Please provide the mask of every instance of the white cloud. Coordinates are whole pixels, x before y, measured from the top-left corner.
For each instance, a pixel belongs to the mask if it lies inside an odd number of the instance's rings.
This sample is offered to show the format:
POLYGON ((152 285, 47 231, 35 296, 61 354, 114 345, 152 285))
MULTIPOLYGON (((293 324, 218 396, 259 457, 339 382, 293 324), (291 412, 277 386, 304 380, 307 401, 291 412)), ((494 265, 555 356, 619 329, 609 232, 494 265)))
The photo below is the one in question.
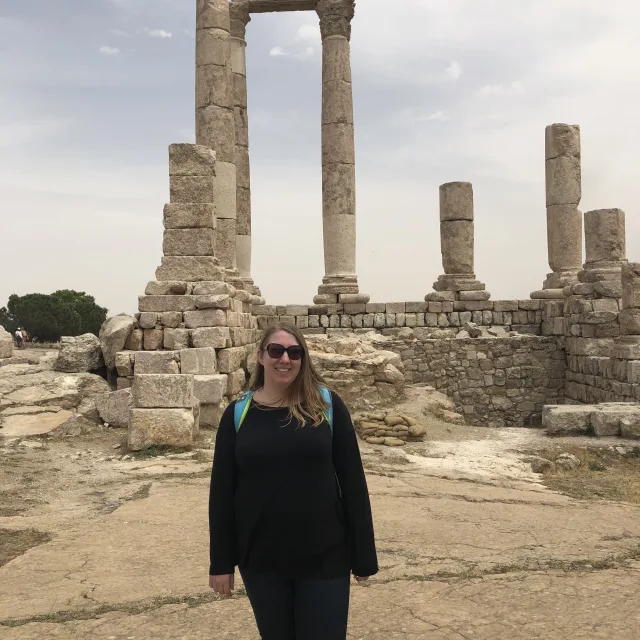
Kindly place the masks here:
POLYGON ((114 47, 106 46, 107 45, 103 46, 99 49, 99 53, 100 53, 106 56, 114 56, 119 54, 120 53, 120 49, 114 47))
POLYGON ((137 33, 143 33, 147 35, 152 38, 169 39, 174 35, 170 32, 162 29, 152 29, 145 27, 142 29, 137 31, 137 33))
POLYGON ((477 91, 477 95, 483 97, 510 95, 520 95, 526 92, 524 86, 521 81, 515 81, 507 85, 503 84, 487 84, 477 91))
POLYGON ((315 50, 312 46, 308 47, 302 51, 293 53, 285 50, 280 46, 276 46, 271 49, 269 53, 270 57, 290 57, 298 60, 303 61, 307 60, 311 58, 315 55, 315 50))
POLYGON ((275 46, 270 50, 269 55, 272 57, 284 57, 290 55, 284 51, 282 47, 278 46, 275 46))
POLYGON ((457 61, 452 61, 449 66, 445 70, 445 72, 452 80, 457 81, 462 74, 462 69, 460 65, 457 61))

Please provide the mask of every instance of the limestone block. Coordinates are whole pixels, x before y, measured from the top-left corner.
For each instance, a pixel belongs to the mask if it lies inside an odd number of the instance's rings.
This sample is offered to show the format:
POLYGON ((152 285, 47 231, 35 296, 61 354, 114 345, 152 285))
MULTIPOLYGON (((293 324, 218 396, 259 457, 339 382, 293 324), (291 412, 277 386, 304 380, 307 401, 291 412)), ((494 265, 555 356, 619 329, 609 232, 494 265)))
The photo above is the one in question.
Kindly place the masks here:
POLYGON ((543 407, 542 420, 542 425, 546 428, 548 435, 570 435, 585 434, 590 430, 592 407, 576 405, 547 405, 543 407))
POLYGON ((405 308, 407 313, 425 313, 428 309, 428 302, 406 302, 405 308))
POLYGON ((460 291, 458 295, 460 301, 488 301, 490 298, 490 292, 486 291, 460 291))
POLYGON ((230 30, 230 14, 228 0, 197 0, 196 11, 196 26, 197 30, 208 28, 216 28, 221 29, 228 33, 230 30))
POLYGON ((118 377, 116 383, 116 390, 130 389, 130 388, 132 384, 132 378, 126 378, 118 377))
POLYGON ((238 235, 244 235, 251 236, 251 194, 250 189, 238 186, 237 185, 236 194, 236 217, 237 231, 238 235))
POLYGON ((173 334, 174 344, 173 348, 175 351, 190 347, 190 331, 186 329, 182 328, 177 328, 173 330, 173 334))
POLYGON ((340 123, 353 124, 353 98, 352 83, 338 79, 332 79, 323 83, 322 92, 322 124, 324 125, 340 123))
POLYGON ((474 221, 473 189, 472 184, 468 182, 453 182, 440 185, 440 222, 461 220, 474 221))
POLYGON ((602 299, 591 300, 592 307, 594 311, 606 311, 618 314, 619 309, 618 300, 611 298, 602 298, 602 299))
POLYGON ((591 419, 591 423, 594 435, 598 437, 612 436, 616 436, 620 435, 620 419, 625 417, 636 416, 640 419, 640 407, 636 407, 629 405, 612 403, 592 407, 591 419))
POLYGON ((193 295, 226 295, 232 297, 236 296, 236 289, 231 285, 222 281, 213 281, 211 282, 199 282, 194 285, 193 290, 193 295))
POLYGON ((221 263, 229 268, 233 268, 236 263, 236 221, 233 219, 219 219, 216 235, 216 253, 219 258, 221 263))
POLYGON ((581 199, 581 170, 580 159, 576 157, 563 156, 547 160, 545 164, 546 174, 546 202, 547 206, 566 204, 573 204, 577 206, 581 199))
POLYGON ((220 107, 226 109, 232 108, 234 100, 233 91, 232 74, 230 66, 221 66, 217 64, 208 64, 204 65, 198 65, 196 69, 195 94, 195 105, 197 109, 213 106, 220 107))
POLYGON ((224 162, 219 162, 217 166, 217 171, 214 183, 216 197, 215 201, 216 207, 216 218, 218 228, 220 219, 236 219, 237 215, 237 204, 236 200, 237 194, 237 189, 236 168, 235 164, 224 162))
POLYGON ((215 164, 216 158, 215 151, 205 146, 191 144, 179 143, 169 145, 169 171, 170 175, 194 176, 209 176, 215 174, 215 164))
POLYGON ((95 405, 101 419, 111 427, 128 427, 129 412, 133 404, 132 394, 129 388, 95 396, 95 405))
POLYGON ((345 306, 345 313, 348 305, 355 306, 366 306, 370 299, 370 295, 360 293, 356 294, 350 293, 340 293, 338 296, 338 302, 345 306))
POLYGON ((545 155, 546 159, 552 159, 561 156, 569 156, 580 157, 581 153, 580 134, 580 127, 577 125, 570 125, 562 123, 555 123, 545 128, 545 155))
POLYGON ((195 306, 199 309, 228 309, 230 306, 231 298, 225 294, 220 295, 203 295, 195 296, 195 306))
POLYGON ((214 255, 214 233, 213 229, 205 228, 198 228, 196 229, 169 229, 164 231, 163 248, 163 252, 165 256, 210 256, 214 255))
POLYGON ((163 345, 165 350, 174 350, 175 346, 174 329, 172 328, 165 328, 164 330, 163 345))
POLYGON ((118 376, 125 377, 133 375, 133 367, 134 353, 130 351, 122 351, 115 354, 115 366, 118 376))
POLYGON ((445 274, 472 274, 474 267, 474 231, 473 222, 462 220, 453 220, 441 222, 441 249, 443 265, 445 274))
POLYGON ((182 313, 179 311, 167 311, 159 314, 159 320, 161 325, 165 327, 173 328, 177 328, 182 321, 182 313))
POLYGON ((227 375, 220 374, 214 375, 198 375, 194 376, 194 396, 198 399, 201 404, 216 404, 222 401, 227 392, 227 375))
POLYGON ((180 351, 180 370, 182 374, 205 375, 211 375, 217 373, 217 361, 215 348, 210 347, 200 348, 185 349, 180 351))
POLYGON ((244 369, 237 369, 228 375, 227 386, 227 393, 230 397, 234 397, 244 391, 245 387, 246 379, 246 375, 244 369))
MULTIPOLYGON (((236 188, 240 187, 246 189, 250 189, 250 170, 249 153, 248 148, 236 146, 235 160, 236 172, 236 188)), ((236 192, 236 209, 237 207, 237 190, 236 192)))
POLYGON ((149 281, 145 289, 145 295, 153 296, 156 295, 185 295, 187 292, 187 283, 178 281, 149 281))
POLYGON ((404 302, 398 302, 394 303, 387 303, 385 311, 388 314, 405 313, 406 309, 406 306, 404 302))
MULTIPOLYGON (((212 105, 196 109, 196 130, 199 134, 198 141, 216 150, 216 177, 220 172, 220 163, 233 163, 235 154, 235 126, 233 109, 212 105)), ((202 203, 208 200, 201 200, 202 203)), ((199 202, 195 200, 190 202, 199 202)))
MULTIPOLYGON (((196 228, 211 229, 215 228, 216 224, 216 220, 214 203, 171 203, 165 205, 163 215, 165 229, 192 229, 196 228)), ((159 291, 158 293, 162 295, 166 293, 184 293, 184 291, 159 291)))
POLYGON ((640 335, 640 309, 635 308, 623 309, 619 314, 620 332, 624 335, 640 335))
POLYGON ((163 445, 175 447, 189 447, 193 442, 193 433, 195 425, 193 409, 140 409, 136 408, 130 410, 128 437, 128 448, 132 450, 140 450, 155 445, 163 445))
POLYGON ((241 367, 246 355, 245 349, 242 347, 233 347, 222 349, 218 352, 218 366, 220 373, 232 373, 241 367))
MULTIPOLYGON (((355 250, 354 252, 356 234, 355 215, 327 215, 323 214, 323 231, 325 268, 327 273, 355 272, 355 250)), ((323 284, 318 287, 318 293, 355 294, 359 293, 358 285, 350 283, 335 283, 323 284)))
POLYGON ((209 203, 213 202, 213 190, 214 180, 213 176, 170 176, 170 203, 209 203))
POLYGON ((114 366, 115 354, 123 349, 129 335, 133 330, 136 324, 135 318, 125 315, 118 315, 107 319, 100 329, 99 336, 103 356, 106 366, 111 369, 114 366))
POLYGON ((640 414, 636 413, 621 418, 619 422, 620 424, 620 434, 623 438, 636 439, 640 439, 640 414))
POLYGON ((323 49, 322 80, 323 84, 338 80, 347 83, 351 83, 352 79, 350 59, 350 46, 348 40, 339 38, 325 38, 322 45, 323 49))
POLYGON ((223 400, 222 402, 214 404, 201 404, 200 409, 200 425, 204 428, 217 428, 227 405, 223 400))
MULTIPOLYGON (((93 371, 103 366, 104 362, 99 338, 95 335, 91 333, 87 333, 80 336, 75 336, 71 337, 63 336, 60 341, 60 347, 57 358, 54 363, 53 368, 56 371, 72 373, 77 373, 93 371)), ((0 335, 8 332, 1 331, 0 335)))
POLYGON ((194 329, 192 333, 192 339, 194 347, 198 348, 209 347, 213 347, 219 349, 223 349, 232 346, 229 327, 204 327, 200 328, 194 329))
POLYGON ((136 375, 143 374, 179 374, 179 369, 178 361, 179 353, 176 351, 162 351, 150 352, 143 351, 136 353, 134 361, 134 371, 136 375))
POLYGON ((155 316, 154 325, 146 327, 139 324, 142 328, 147 329, 155 327, 157 322, 157 312, 164 312, 168 311, 175 312, 182 312, 196 309, 195 297, 191 296, 185 296, 167 295, 165 296, 139 296, 138 306, 140 311, 146 313, 145 318, 151 320, 151 314, 155 316), (146 312, 154 312, 156 313, 150 314, 146 312))
POLYGON ((322 124, 322 166, 337 165, 341 164, 354 165, 355 161, 354 136, 354 125, 349 123, 322 124))
POLYGON ((164 340, 163 329, 143 329, 143 349, 148 351, 152 351, 162 349, 164 340))
POLYGON ((212 256, 163 256, 161 264, 156 271, 156 277, 160 280, 183 280, 189 282, 204 280, 209 281, 224 279, 224 268, 220 267, 212 256))
POLYGON ((217 28, 203 28, 196 31, 196 65, 199 66, 213 64, 224 66, 226 63, 227 52, 229 47, 229 33, 223 29, 217 28))
POLYGON ((621 279, 622 297, 623 308, 627 309, 634 308, 640 308, 640 262, 630 262, 622 265, 621 279))
POLYGON ((554 270, 574 270, 579 269, 582 263, 582 215, 575 204, 561 204, 547 207, 547 233, 549 266, 554 270))
MULTIPOLYGON (((143 329, 148 329, 155 328, 158 321, 158 314, 155 312, 141 312, 138 320, 139 326, 143 329)), ((142 300, 145 297, 141 296, 138 300, 142 300)))
POLYGON ((194 383, 193 375, 151 374, 141 375, 135 374, 132 389, 134 405, 141 408, 192 408, 194 401, 193 393, 194 383))
POLYGON ((621 209, 603 209, 589 211, 584 214, 586 263, 620 261, 626 259, 625 214, 621 209))
POLYGON ((184 321, 186 328, 193 329, 203 327, 222 327, 227 326, 227 316, 224 310, 217 309, 207 309, 203 310, 189 311, 184 313, 184 321))
POLYGON ((14 343, 13 336, 6 330, 2 329, 0 332, 0 358, 10 358, 13 356, 14 348, 14 343))

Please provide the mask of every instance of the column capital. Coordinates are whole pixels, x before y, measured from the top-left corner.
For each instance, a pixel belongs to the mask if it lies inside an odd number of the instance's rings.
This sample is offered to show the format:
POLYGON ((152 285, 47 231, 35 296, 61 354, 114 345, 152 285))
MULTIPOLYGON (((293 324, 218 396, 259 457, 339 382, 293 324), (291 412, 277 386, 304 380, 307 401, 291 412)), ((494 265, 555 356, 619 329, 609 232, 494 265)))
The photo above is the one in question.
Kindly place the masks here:
POLYGON ((350 40, 351 34, 351 22, 355 13, 355 0, 319 0, 316 10, 320 19, 320 23, 321 35, 323 40, 330 36, 342 36, 350 40))
POLYGON ((246 39, 246 30, 247 24, 251 21, 250 12, 249 0, 233 0, 229 3, 231 26, 230 33, 231 37, 238 38, 244 40, 246 39))

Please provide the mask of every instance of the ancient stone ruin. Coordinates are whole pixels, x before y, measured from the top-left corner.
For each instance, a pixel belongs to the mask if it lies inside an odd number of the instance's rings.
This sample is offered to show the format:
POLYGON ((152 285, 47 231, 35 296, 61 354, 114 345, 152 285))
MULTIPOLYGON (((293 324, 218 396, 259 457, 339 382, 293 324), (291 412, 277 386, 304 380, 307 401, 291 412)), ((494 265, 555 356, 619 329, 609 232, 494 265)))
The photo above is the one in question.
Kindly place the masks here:
MULTIPOLYGON (((600 412, 599 403, 625 403, 631 412, 640 398, 640 264, 626 261, 624 212, 611 208, 581 213, 581 145, 578 125, 552 124, 545 129, 545 165, 549 272, 540 290, 520 300, 494 300, 475 274, 473 188, 469 182, 454 182, 440 186, 440 226, 443 272, 423 300, 391 303, 373 302, 359 290, 356 269, 355 166, 350 47, 354 0, 197 0, 196 73, 196 144, 174 144, 169 149, 170 202, 164 208, 163 255, 158 269, 140 297, 137 317, 117 316, 108 320, 101 333, 101 348, 115 394, 100 404, 103 412, 129 427, 129 445, 134 449, 153 444, 188 445, 199 428, 215 428, 226 405, 242 391, 251 368, 260 331, 278 320, 293 323, 307 335, 321 370, 355 410, 374 412, 400 399, 405 385, 427 385, 447 394, 468 423, 489 426, 539 426, 543 423, 553 432, 621 432, 619 407, 600 412), (245 53, 247 28, 252 12, 316 10, 322 39, 322 145, 323 223, 325 275, 311 304, 270 305, 262 298, 251 271, 251 200, 245 53), (594 414, 599 421, 611 415, 616 425, 594 428, 594 414), (569 405, 589 405, 582 412, 569 405), (586 256, 583 261, 583 219, 586 256)), ((389 429, 410 432, 410 423, 374 428, 375 419, 363 419, 370 426, 358 428, 372 438, 387 438, 389 429)))

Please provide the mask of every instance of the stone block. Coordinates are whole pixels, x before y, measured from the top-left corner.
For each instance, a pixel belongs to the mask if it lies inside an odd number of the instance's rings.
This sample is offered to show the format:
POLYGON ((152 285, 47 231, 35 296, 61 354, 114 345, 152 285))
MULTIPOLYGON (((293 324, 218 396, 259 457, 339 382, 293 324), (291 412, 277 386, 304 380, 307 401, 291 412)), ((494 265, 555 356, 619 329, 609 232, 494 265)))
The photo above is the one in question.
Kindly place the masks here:
POLYGON ((136 328, 131 331, 126 340, 124 345, 124 349, 132 351, 139 351, 143 349, 143 330, 136 328))
POLYGON ((612 436, 616 436, 620 435, 620 419, 626 417, 635 417, 640 420, 640 406, 636 406, 622 403, 619 404, 613 403, 592 407, 591 422, 594 435, 598 437, 612 436))
MULTIPOLYGON (((196 109, 204 108, 214 106, 229 110, 233 104, 233 97, 232 76, 230 67, 217 64, 207 64, 196 66, 195 89, 195 103, 196 109)), ((211 172, 203 175, 213 175, 215 172, 211 172)))
POLYGON ((640 335, 640 309, 634 308, 628 308, 630 309, 625 309, 619 313, 620 332, 624 335, 640 335))
POLYGON ((132 395, 130 389, 124 389, 95 396, 95 405, 101 419, 111 427, 118 427, 127 428, 129 419, 129 412, 133 403, 132 395))
POLYGON ((622 265, 621 276, 621 290, 623 307, 627 309, 632 308, 640 308, 640 262, 630 262, 622 265))
POLYGON ((143 374, 179 374, 179 369, 178 359, 179 353, 176 351, 163 351, 147 352, 143 351, 135 354, 134 365, 134 371, 136 375, 143 374))
POLYGON ((163 246, 163 252, 165 256, 213 256, 215 251, 214 238, 214 230, 210 228, 196 228, 194 229, 168 229, 164 231, 163 246))
MULTIPOLYGON (((139 326, 143 329, 150 329, 155 328, 158 321, 158 314, 155 312, 141 312, 138 321, 139 326)), ((145 297, 139 297, 140 300, 145 297)))
POLYGON ((550 266, 554 271, 567 270, 575 272, 581 268, 582 262, 582 215, 575 203, 553 205, 547 206, 547 231, 548 261, 550 266))
MULTIPOLYGON (((464 220, 448 220, 440 223, 442 260, 445 274, 455 275, 462 274, 472 274, 474 270, 474 227, 472 221, 464 220)), ((467 290, 465 286, 461 290, 467 290)))
POLYGON ((222 401, 227 392, 227 375, 223 374, 217 374, 215 375, 198 375, 194 376, 194 396, 198 399, 201 404, 216 404, 222 401))
POLYGON ((218 353, 218 368, 221 373, 231 373, 241 367, 245 358, 246 353, 244 348, 240 347, 233 347, 231 348, 221 349, 218 353))
POLYGON ((186 329, 182 328, 177 328, 173 330, 174 347, 172 348, 177 351, 186 348, 190 347, 190 331, 186 329))
MULTIPOLYGON (((222 164, 234 162, 235 152, 235 118, 233 109, 214 104, 196 109, 196 128, 200 133, 202 140, 216 150, 216 178, 220 177, 222 164)), ((235 178, 233 181, 235 186, 235 178)))
POLYGON ((219 309, 208 309, 204 310, 190 311, 184 313, 184 318, 185 326, 190 329, 205 327, 221 327, 228 326, 227 321, 227 312, 219 309))
POLYGON ((167 311, 159 314, 159 320, 161 325, 165 327, 173 328, 177 328, 182 321, 182 313, 178 311, 167 311))
POLYGON ((344 305, 344 312, 349 315, 364 314, 366 310, 366 303, 352 304, 348 303, 344 305))
POLYGON ((548 207, 554 205, 571 204, 578 205, 581 199, 581 172, 580 159, 576 157, 561 156, 556 158, 549 159, 545 161, 546 177, 546 203, 548 207))
POLYGON ((180 371, 182 374, 203 375, 209 375, 217 373, 217 361, 215 348, 208 347, 198 348, 184 349, 180 351, 180 371))
POLYGON ((405 306, 407 313, 425 313, 428 309, 428 302, 407 302, 405 306))
POLYGON ((493 310, 501 312, 511 312, 519 310, 519 301, 515 300, 497 300, 493 302, 493 310))
POLYGON ((246 380, 245 370, 240 368, 228 374, 227 385, 227 396, 234 397, 243 392, 245 388, 246 380))
POLYGON ((128 448, 132 450, 141 450, 154 445, 162 445, 174 447, 188 447, 192 445, 195 422, 193 409, 178 409, 174 408, 164 409, 150 409, 136 408, 130 410, 128 437, 128 448))
POLYGON ((561 123, 555 123, 545 127, 545 155, 546 159, 552 159, 561 156, 567 156, 580 157, 581 153, 580 134, 580 127, 577 125, 572 125, 561 123))
POLYGON ((178 280, 190 282, 205 280, 210 281, 224 279, 224 268, 219 266, 213 256, 164 256, 161 261, 161 265, 156 271, 156 278, 159 280, 178 280))
POLYGON ((549 435, 573 435, 586 434, 590 430, 591 424, 591 415, 593 408, 589 406, 573 405, 547 405, 543 408, 542 419, 542 424, 549 435))
POLYGON ((134 357, 135 353, 131 351, 123 351, 115 353, 115 366, 118 376, 125 377, 133 375, 134 357))
POLYGON ((406 313, 406 304, 403 302, 396 302, 394 303, 387 303, 385 311, 388 314, 406 313))
MULTIPOLYGON (((323 168, 330 165, 355 165, 354 137, 354 128, 352 123, 332 123, 322 125, 322 164, 323 168)), ((328 178, 324 178, 325 183, 328 178)))
POLYGON ((216 154, 213 150, 205 146, 182 143, 178 143, 169 145, 169 171, 170 175, 192 176, 209 176, 215 173, 216 154))
POLYGON ((172 328, 165 327, 164 331, 163 342, 164 349, 173 351, 175 348, 175 343, 174 334, 175 330, 172 328))
POLYGON ((621 418, 619 422, 620 424, 620 434, 623 438, 636 439, 640 439, 640 414, 634 413, 621 418))
MULTIPOLYGON (((195 296, 181 295, 161 295, 159 296, 139 296, 138 301, 138 307, 140 312, 159 312, 174 311, 182 312, 196 309, 195 296)), ((152 328, 150 327, 142 327, 141 323, 141 328, 152 328)))
POLYGON ((145 295, 151 296, 180 295, 185 295, 187 292, 187 283, 183 281, 149 281, 145 289, 145 295))
POLYGON ((204 295, 194 296, 196 309, 229 309, 232 300, 227 294, 222 294, 220 295, 204 295))
POLYGON ((143 332, 143 346, 144 350, 152 351, 162 349, 163 347, 163 329, 144 329, 143 332))
POLYGON ((210 203, 214 202, 214 176, 170 176, 170 202, 186 204, 191 203, 210 203))
POLYGON ((444 302, 446 301, 451 302, 455 301, 455 291, 442 290, 444 291, 435 291, 428 293, 425 297, 425 301, 429 303, 432 302, 444 302))
POLYGON ((193 391, 194 381, 192 375, 173 374, 150 374, 140 375, 135 373, 132 389, 134 403, 136 407, 145 408, 191 408, 194 402, 193 391))
POLYGON ((207 327, 197 328, 192 331, 191 336, 193 346, 197 348, 203 348, 210 347, 218 349, 223 349, 232 345, 229 327, 219 326, 217 327, 207 327))
POLYGON ((283 315, 297 316, 308 315, 309 311, 309 306, 301 305, 287 305, 285 309, 285 313, 283 315))
POLYGON ((116 381, 116 390, 121 391, 119 390, 130 389, 132 384, 132 378, 127 378, 119 377, 116 381))
POLYGON ((345 305, 365 305, 370 301, 370 297, 368 294, 358 293, 357 294, 351 293, 340 293, 337 300, 345 305))
POLYGON ((460 291, 458 295, 460 301, 486 301, 490 299, 491 293, 485 290, 486 291, 460 291))
POLYGON ((474 217, 473 191, 472 184, 468 182, 453 182, 441 185, 439 190, 440 196, 440 222, 449 221, 462 220, 473 221, 474 217))
POLYGON ((494 307, 494 303, 490 300, 478 301, 474 301, 470 300, 464 302, 464 311, 493 311, 494 307))
POLYGON ((612 262, 624 260, 626 256, 625 215, 621 209, 602 209, 585 212, 584 217, 586 263, 605 262, 612 262))
POLYGON ((386 303, 366 303, 366 312, 375 314, 376 313, 385 313, 386 309, 386 303))
POLYGON ((200 423, 201 427, 210 429, 217 428, 227 405, 223 400, 222 402, 211 404, 201 404, 200 409, 200 423))
POLYGON ((164 226, 165 230, 186 229, 194 229, 198 228, 207 229, 214 229, 216 226, 216 220, 214 204, 210 203, 171 203, 165 205, 163 214, 164 226))
MULTIPOLYGON (((211 281, 209 282, 199 282, 194 284, 192 293, 197 296, 204 295, 226 295, 233 298, 236 294, 236 289, 231 285, 222 281, 211 281)), ((259 313, 257 309, 255 313, 259 313)))

